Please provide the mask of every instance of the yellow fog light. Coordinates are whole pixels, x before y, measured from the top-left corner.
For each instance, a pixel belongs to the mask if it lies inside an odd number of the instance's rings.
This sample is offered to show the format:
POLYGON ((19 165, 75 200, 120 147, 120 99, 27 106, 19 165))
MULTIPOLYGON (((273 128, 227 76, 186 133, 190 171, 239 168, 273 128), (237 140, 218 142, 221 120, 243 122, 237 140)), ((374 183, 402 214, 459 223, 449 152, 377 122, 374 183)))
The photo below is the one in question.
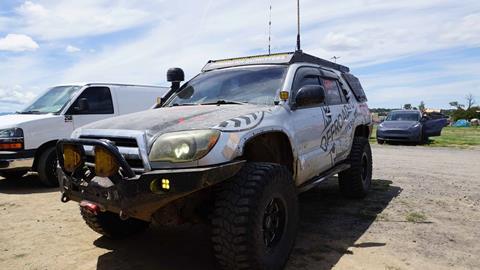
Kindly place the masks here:
POLYGON ((68 144, 65 144, 63 147, 64 168, 67 172, 74 172, 77 168, 81 166, 83 162, 82 159, 82 153, 81 149, 77 146, 68 144))
POLYGON ((162 179, 162 189, 167 190, 171 189, 170 188, 170 183, 169 179, 162 179))
POLYGON ((116 161, 114 156, 112 154, 102 147, 97 146, 96 148, 95 146, 95 172, 97 176, 104 177, 108 177, 112 176, 119 171, 119 166, 116 161))
POLYGON ((150 189, 153 193, 162 194, 165 192, 170 190, 170 180, 168 179, 161 179, 161 189, 160 186, 160 179, 154 179, 150 184, 150 189))

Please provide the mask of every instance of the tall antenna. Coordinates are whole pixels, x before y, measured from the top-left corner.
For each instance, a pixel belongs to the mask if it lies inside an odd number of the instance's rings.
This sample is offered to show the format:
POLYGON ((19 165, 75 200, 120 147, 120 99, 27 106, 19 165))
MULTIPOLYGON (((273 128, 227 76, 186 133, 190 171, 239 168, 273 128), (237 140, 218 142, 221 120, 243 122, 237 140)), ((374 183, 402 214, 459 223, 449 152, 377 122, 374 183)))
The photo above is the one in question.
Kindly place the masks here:
POLYGON ((272 21, 271 22, 272 15, 271 17, 272 13, 272 7, 271 2, 270 0, 269 15, 269 29, 268 46, 268 53, 270 56, 271 52, 271 29, 272 21))
POLYGON ((301 51, 300 36, 300 0, 297 0, 297 51, 301 51))

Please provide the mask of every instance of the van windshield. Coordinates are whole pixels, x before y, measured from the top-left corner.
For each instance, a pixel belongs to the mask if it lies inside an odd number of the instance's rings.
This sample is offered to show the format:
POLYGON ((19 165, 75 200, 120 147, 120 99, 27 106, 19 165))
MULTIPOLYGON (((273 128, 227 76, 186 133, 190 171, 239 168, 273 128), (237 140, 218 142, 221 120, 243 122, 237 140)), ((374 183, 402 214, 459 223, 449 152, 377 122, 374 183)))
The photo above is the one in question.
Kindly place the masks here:
POLYGON ((178 94, 165 106, 196 105, 222 104, 239 103, 246 103, 268 105, 274 105, 277 91, 281 89, 287 67, 283 66, 258 66, 256 67, 248 67, 218 70, 202 73, 187 83, 183 85, 178 94))
POLYGON ((25 114, 38 114, 57 113, 61 111, 70 100, 75 93, 82 87, 80 86, 57 86, 59 87, 54 87, 45 92, 44 94, 39 97, 30 105, 26 107, 23 111, 19 111, 18 113, 25 114))

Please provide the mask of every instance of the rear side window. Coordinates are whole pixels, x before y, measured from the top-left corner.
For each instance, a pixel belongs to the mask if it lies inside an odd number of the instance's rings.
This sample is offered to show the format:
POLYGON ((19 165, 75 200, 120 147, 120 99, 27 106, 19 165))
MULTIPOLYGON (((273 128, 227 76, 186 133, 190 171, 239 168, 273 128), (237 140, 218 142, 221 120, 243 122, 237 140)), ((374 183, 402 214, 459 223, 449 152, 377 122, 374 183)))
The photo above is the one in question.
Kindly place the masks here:
POLYGON ((113 104, 110 89, 107 87, 91 87, 86 89, 85 89, 77 99, 73 105, 69 110, 69 114, 113 114, 114 112, 113 104), (88 101, 88 109, 84 111, 75 111, 74 107, 78 107, 79 100, 84 98, 88 101))
POLYGON ((340 91, 340 89, 336 80, 322 78, 322 82, 325 90, 326 98, 326 103, 329 105, 336 105, 344 103, 344 99, 342 98, 342 94, 340 91))
POLYGON ((345 79, 349 86, 352 90, 354 95, 359 102, 366 102, 367 100, 367 98, 362 86, 358 78, 353 75, 349 73, 343 73, 342 76, 345 79))

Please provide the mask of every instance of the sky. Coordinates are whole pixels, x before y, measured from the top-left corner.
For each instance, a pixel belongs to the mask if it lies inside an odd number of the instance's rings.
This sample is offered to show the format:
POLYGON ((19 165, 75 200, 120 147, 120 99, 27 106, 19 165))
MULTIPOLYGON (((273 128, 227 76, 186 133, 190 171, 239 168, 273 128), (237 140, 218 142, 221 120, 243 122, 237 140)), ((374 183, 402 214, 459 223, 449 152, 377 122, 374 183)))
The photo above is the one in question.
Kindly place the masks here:
MULTIPOLYGON (((188 79, 196 75, 208 60, 266 53, 268 46, 268 30, 269 6, 272 5, 272 52, 294 51, 296 39, 296 1, 292 0, 206 0, 202 1, 184 0, 173 1, 159 0, 89 0, 75 1, 31 0, 0 0, 0 112, 19 110, 48 88, 59 84, 77 82, 106 82, 167 85, 165 73, 169 67, 182 67, 188 79)), ((449 108, 448 102, 456 100, 463 104, 465 95, 472 93, 480 103, 480 0, 345 0, 339 1, 301 0, 302 50, 328 60, 337 55, 338 62, 349 66, 354 74, 360 78, 368 96, 370 107, 395 108, 407 103, 417 106, 423 100, 428 108, 449 108)))

